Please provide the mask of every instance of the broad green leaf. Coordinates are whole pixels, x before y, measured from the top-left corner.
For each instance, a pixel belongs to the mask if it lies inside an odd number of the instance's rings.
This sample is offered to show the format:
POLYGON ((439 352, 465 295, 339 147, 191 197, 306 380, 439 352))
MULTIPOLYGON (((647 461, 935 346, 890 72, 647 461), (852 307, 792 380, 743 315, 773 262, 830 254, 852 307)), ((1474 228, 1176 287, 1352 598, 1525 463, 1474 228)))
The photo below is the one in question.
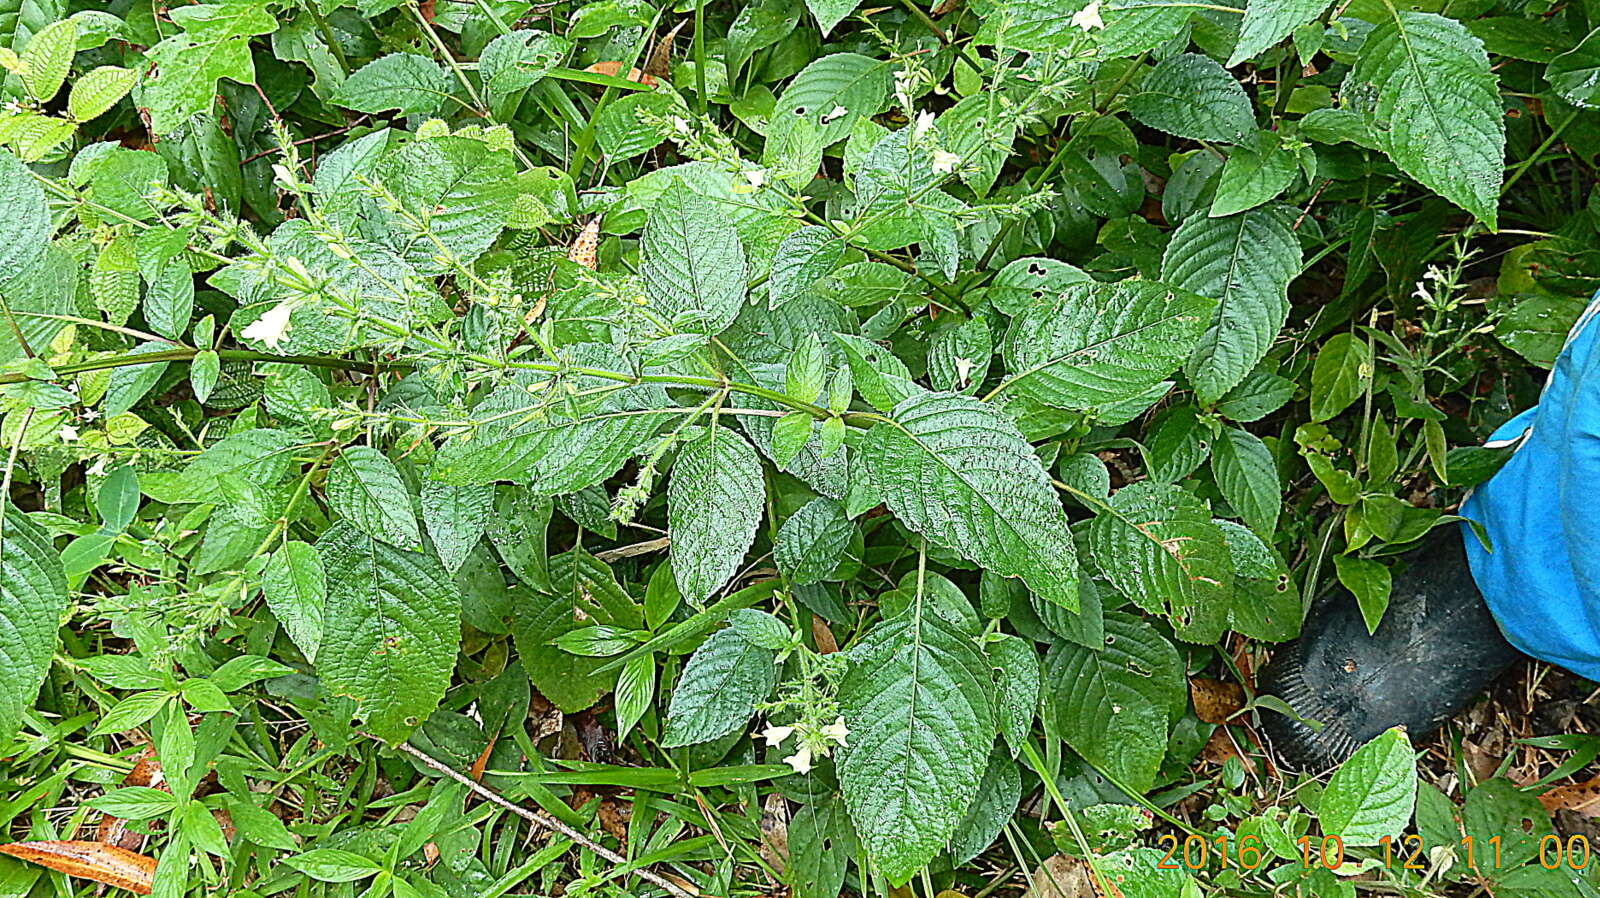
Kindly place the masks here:
POLYGON ((713 633, 692 655, 674 691, 667 712, 661 746, 671 748, 711 741, 745 726, 755 712, 757 704, 767 698, 777 683, 776 652, 745 640, 731 627, 713 633))
POLYGON ((841 791, 870 860, 893 884, 905 883, 940 851, 961 823, 981 781, 995 734, 994 688, 989 664, 970 637, 916 601, 906 611, 874 627, 849 653, 849 669, 839 686, 839 702, 851 735, 838 765, 841 791))
MULTIPOLYGON (((9 151, 0 151, 0 206, 6 209, 6 227, 0 230, 0 288, 5 288, 19 277, 32 271, 39 263, 48 247, 52 229, 43 191, 29 170, 9 151)), ((14 349, 15 338, 8 326, 1 346, 9 345, 14 349)), ((22 322, 25 334, 35 325, 31 322, 22 322)))
POLYGON ((1327 0, 1248 0, 1238 38, 1227 64, 1230 68, 1256 56, 1288 37, 1295 29, 1317 17, 1329 5, 1327 0))
POLYGON ((804 505, 787 519, 779 529, 773 548, 774 561, 795 586, 803 586, 826 579, 839 565, 855 531, 842 506, 832 498, 820 497, 804 505))
POLYGON ((1028 257, 1012 261, 997 273, 989 287, 988 296, 996 309, 1009 316, 1015 316, 1044 299, 1050 294, 1063 292, 1073 285, 1094 283, 1089 275, 1077 267, 1055 259, 1040 257, 1028 257))
MULTIPOLYGON (((169 365, 169 361, 158 361, 113 368, 106 394, 104 413, 110 418, 128 411, 146 395, 159 381, 169 365)), ((129 354, 146 355, 161 353, 171 349, 171 343, 148 341, 134 348, 129 354)))
POLYGON ((668 523, 672 541, 671 556, 677 584, 684 597, 696 604, 720 590, 732 577, 752 543, 763 512, 765 491, 762 467, 757 453, 736 431, 716 425, 683 447, 673 467, 668 493, 668 523))
POLYGON ((1185 368, 1203 403, 1213 403, 1242 381, 1265 355, 1288 317, 1288 285, 1300 271, 1301 252, 1288 210, 1276 207, 1263 207, 1221 218, 1193 214, 1174 232, 1161 262, 1164 282, 1218 300, 1213 326, 1202 336, 1185 368))
POLYGON ((443 68, 430 58, 411 53, 392 53, 376 59, 351 74, 332 98, 333 103, 358 112, 375 113, 397 109, 402 115, 427 115, 439 111, 449 96, 451 82, 443 68))
POLYGON ((1324 421, 1342 412, 1364 393, 1373 376, 1373 363, 1371 346, 1358 335, 1346 332, 1337 334, 1329 338, 1320 349, 1313 365, 1311 384, 1310 408, 1312 421, 1324 421))
POLYGON ((1256 130, 1254 113, 1249 98, 1236 79, 1211 58, 1186 52, 1162 61, 1139 82, 1139 89, 1127 98, 1127 108, 1134 118, 1148 126, 1183 138, 1237 144, 1256 130))
POLYGON ((815 17, 820 28, 822 35, 826 36, 837 24, 854 11, 859 4, 861 0, 806 0, 806 5, 815 17))
POLYGON ((998 728, 1013 757, 1020 751, 1031 729, 1039 703, 1041 684, 1040 660, 1031 642, 1008 634, 997 634, 986 649, 990 664, 996 671, 998 728))
POLYGON ((1165 751, 1169 727, 1186 709, 1187 691, 1183 675, 1183 664, 1175 648, 1151 626, 1135 616, 1119 612, 1106 612, 1104 647, 1092 649, 1068 642, 1058 642, 1050 648, 1043 665, 1044 721, 1046 732, 1066 741, 1078 754, 1125 785, 1141 793, 1149 789, 1165 751))
POLYGON ((995 392, 1011 391, 1061 409, 1089 409, 1134 398, 1172 374, 1194 350, 1195 343, 1211 320, 1216 300, 1152 281, 1132 280, 1109 283, 1073 284, 1046 295, 1017 312, 1002 348, 1009 374, 995 392))
POLYGON ((1354 595, 1369 633, 1375 632, 1383 617, 1391 598, 1392 578, 1388 567, 1379 561, 1348 555, 1338 555, 1333 558, 1338 581, 1354 595))
POLYGON ((716 335, 726 329, 737 317, 745 299, 747 271, 744 247, 733 224, 710 202, 695 193, 684 180, 675 180, 651 211, 640 242, 641 272, 652 308, 658 311, 663 321, 678 330, 716 335))
POLYGON ((277 20, 268 10, 269 0, 226 0, 222 3, 175 6, 169 15, 182 31, 160 41, 145 54, 155 69, 141 81, 138 100, 149 110, 152 132, 162 135, 172 132, 190 116, 211 109, 220 79, 226 78, 242 84, 255 84, 255 70, 249 45, 251 36, 270 33, 277 28, 277 20))
POLYGON ((397 547, 409 549, 420 545, 420 534, 410 497, 393 463, 378 450, 366 446, 348 446, 330 464, 326 490, 330 508, 362 532, 397 547))
POLYGON ((1107 59, 1135 56, 1158 47, 1179 35, 1195 13, 1207 7, 1192 0, 1104 0, 1097 9, 1104 27, 1093 32, 1102 56, 1107 59))
POLYGON ((1545 78, 1559 95, 1576 106, 1590 109, 1600 107, 1600 27, 1589 33, 1578 45, 1551 60, 1545 70, 1545 78))
MULTIPOLYGON (((547 393, 527 389, 545 378, 528 378, 496 389, 470 413, 473 421, 481 422, 475 429, 446 441, 431 470, 431 476, 454 485, 484 484, 499 480, 529 482, 541 495, 559 495, 574 492, 609 477, 663 427, 683 412, 661 410, 667 404, 665 392, 657 385, 641 384, 570 402, 550 402, 547 393)), ((570 358, 575 365, 611 370, 622 361, 607 347, 583 345, 572 347, 570 358)), ((616 383, 598 376, 580 375, 567 380, 575 393, 595 393, 616 383)))
POLYGON ((69 70, 77 48, 77 28, 74 20, 69 18, 51 23, 35 34, 21 53, 21 79, 25 88, 31 96, 42 103, 50 101, 60 89, 69 70))
POLYGON ((833 338, 841 348, 851 371, 857 391, 872 406, 882 412, 889 413, 901 402, 923 390, 914 382, 905 364, 888 349, 858 336, 836 333, 833 338))
POLYGON ((1245 522, 1260 533, 1273 534, 1283 502, 1282 487, 1273 455, 1260 438, 1242 429, 1227 427, 1213 444, 1211 462, 1212 470, 1223 496, 1245 522))
MULTIPOLYGON (((265 486, 273 485, 284 476, 293 460, 292 451, 301 441, 287 431, 265 428, 255 428, 232 435, 209 447, 188 464, 180 476, 177 487, 188 494, 188 501, 193 501, 193 497, 217 495, 222 491, 222 480, 236 478, 265 486)), ((166 501, 185 501, 180 498, 166 501)))
MULTIPOLYGON (((0 292, 16 323, 14 330, 9 322, 0 318, 0 363, 10 362, 26 356, 16 336, 20 332, 28 347, 36 354, 48 347, 65 326, 65 322, 44 315, 73 315, 80 270, 72 255, 62 247, 47 242, 48 225, 41 220, 39 234, 44 255, 25 262, 20 258, 28 249, 8 245, 14 236, 27 236, 31 228, 30 210, 26 200, 20 200, 14 205, 4 207, 15 212, 19 226, 17 230, 0 229, 0 267, 9 257, 28 267, 17 271, 0 268, 0 292), (24 273, 23 277, 6 277, 13 273, 24 273)), ((0 179, 4 178, 5 162, 15 160, 8 153, 0 152, 0 179)), ((0 182, 0 205, 4 205, 8 192, 0 182)), ((138 278, 134 274, 135 292, 138 278)))
POLYGON ((607 565, 578 548, 549 559, 550 590, 530 596, 519 605, 512 630, 517 650, 533 686, 562 712, 570 714, 590 708, 616 683, 616 674, 596 672, 608 659, 573 655, 551 644, 558 637, 578 628, 600 625, 632 630, 643 626, 643 611, 624 591, 607 565))
POLYGON ((311 545, 297 541, 288 541, 271 556, 263 574, 262 590, 269 609, 284 628, 290 639, 308 659, 316 659, 322 638, 324 608, 327 596, 327 578, 321 557, 311 545))
POLYGON ((1482 43, 1458 21, 1435 14, 1389 9, 1389 17, 1368 34, 1345 81, 1344 94, 1352 95, 1364 90, 1375 93, 1373 133, 1380 147, 1402 171, 1470 213, 1492 229, 1496 227, 1505 145, 1504 107, 1482 43))
POLYGON ((1415 754, 1403 731, 1397 728, 1387 731, 1363 746, 1334 773, 1324 791, 1318 807, 1321 826, 1325 833, 1340 837, 1347 846, 1377 845, 1382 837, 1402 832, 1410 825, 1417 793, 1417 778, 1415 754))
POLYGON ((430 479, 423 481, 420 493, 423 521, 445 569, 454 574, 466 560, 469 553, 484 535, 493 504, 494 488, 489 485, 453 485, 430 479))
POLYGON ((875 424, 862 441, 861 454, 868 475, 898 518, 936 545, 951 550, 1000 575, 1021 577, 1033 590, 1053 604, 1077 608, 1077 562, 1063 507, 1034 451, 1009 419, 991 405, 947 393, 923 393, 903 400, 891 413, 892 421, 875 424))
POLYGON ((1094 558, 1104 577, 1145 611, 1168 615, 1181 639, 1197 642, 1214 642, 1224 631, 1233 588, 1232 560, 1225 539, 1204 503, 1181 487, 1147 480, 1120 489, 1092 522, 1089 533, 1094 558))
POLYGON ((772 163, 774 150, 798 130, 814 137, 816 156, 820 162, 821 150, 847 136, 858 119, 882 112, 889 98, 894 66, 884 61, 853 53, 834 53, 815 60, 798 73, 777 99, 767 135, 765 160, 772 163))
POLYGON ((49 533, 7 501, 0 508, 0 745, 8 744, 21 725, 23 712, 30 708, 50 666, 57 644, 57 633, 68 606, 67 582, 49 533))
POLYGON ((770 308, 775 308, 798 297, 831 272, 844 255, 845 243, 826 228, 809 225, 796 230, 784 238, 773 261, 767 285, 770 308))
POLYGON ((315 664, 324 694, 351 698, 365 730, 390 743, 400 742, 424 722, 441 701, 453 671, 460 638, 460 595, 446 572, 433 556, 400 550, 341 523, 323 534, 316 545, 326 572, 328 590, 323 620, 324 633, 338 636, 320 641, 315 664))
MULTIPOLYGON (((538 83, 561 63, 572 49, 572 43, 564 37, 536 30, 519 30, 498 36, 485 47, 479 59, 479 71, 491 103, 503 104, 519 92, 538 83)), ((506 113, 515 111, 503 106, 506 113)))
POLYGON ((440 273, 447 267, 435 258, 446 251, 463 264, 472 262, 492 244, 503 228, 516 194, 514 166, 509 152, 495 149, 485 142, 458 135, 413 141, 386 157, 378 169, 382 180, 406 208, 426 224, 429 234, 403 237, 397 248, 404 257, 424 273, 440 273))
POLYGON ((1083 28, 1072 23, 1072 12, 1054 0, 1003 0, 995 4, 982 21, 982 26, 975 39, 978 43, 1038 53, 1089 47, 1091 42, 1083 28))
POLYGON ((1234 148, 1228 157, 1217 183, 1215 197, 1209 213, 1213 217, 1222 217, 1257 207, 1276 198, 1289 187, 1300 167, 1297 156, 1282 147, 1280 139, 1272 132, 1259 132, 1255 140, 1234 148))
POLYGON ((959 865, 966 864, 994 843, 1003 828, 1012 821, 1022 797, 1022 784, 1018 764, 997 744, 992 750, 974 799, 952 837, 949 852, 954 862, 959 865))

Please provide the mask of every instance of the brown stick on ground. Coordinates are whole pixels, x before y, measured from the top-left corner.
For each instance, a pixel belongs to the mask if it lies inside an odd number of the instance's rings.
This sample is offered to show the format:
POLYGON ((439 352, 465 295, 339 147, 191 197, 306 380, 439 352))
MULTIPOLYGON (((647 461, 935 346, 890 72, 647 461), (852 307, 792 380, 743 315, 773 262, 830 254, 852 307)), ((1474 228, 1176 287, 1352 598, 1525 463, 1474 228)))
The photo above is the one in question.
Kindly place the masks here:
MULTIPOLYGON (((534 824, 553 830, 614 864, 626 865, 630 863, 627 858, 599 844, 584 834, 545 812, 530 810, 514 803, 445 764, 406 743, 390 746, 413 757, 431 769, 466 787, 482 798, 507 810, 534 824)), ((677 898, 702 898, 649 869, 641 868, 633 870, 634 874, 664 889, 677 898)), ((376 736, 357 730, 358 734, 379 743, 387 744, 376 736)))

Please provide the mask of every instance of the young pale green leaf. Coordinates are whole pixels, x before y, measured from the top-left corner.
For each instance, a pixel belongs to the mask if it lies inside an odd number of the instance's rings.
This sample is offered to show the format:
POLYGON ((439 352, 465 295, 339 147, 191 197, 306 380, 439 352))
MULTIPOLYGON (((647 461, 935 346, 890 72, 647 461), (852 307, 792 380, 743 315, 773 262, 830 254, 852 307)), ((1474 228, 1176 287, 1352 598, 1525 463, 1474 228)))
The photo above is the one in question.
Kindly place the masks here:
POLYGON ((493 505, 494 489, 491 485, 452 485, 429 479, 423 482, 420 495, 423 521, 445 569, 453 574, 465 563, 467 556, 484 534, 493 505))
MULTIPOLYGON (((107 417, 113 417, 128 411, 152 389, 167 370, 169 362, 159 361, 116 368, 112 371, 107 389, 104 410, 107 417)), ((171 348, 171 344, 155 341, 147 341, 134 348, 130 354, 143 355, 163 352, 171 348)))
POLYGON ((759 457, 749 443, 731 429, 717 425, 683 447, 674 465, 668 492, 668 521, 672 541, 671 556, 679 590, 695 604, 720 590, 734 574, 753 541, 762 515, 765 493, 763 473, 759 457))
POLYGON ((696 193, 682 179, 675 179, 651 211, 641 239, 641 271, 652 306, 676 329, 716 335, 733 323, 744 303, 747 273, 745 253, 736 228, 712 203, 696 193))
POLYGON ((367 446, 349 446, 332 460, 327 481, 327 495, 330 507, 362 532, 400 548, 416 548, 420 543, 420 534, 409 494, 393 463, 379 451, 367 446))
POLYGON ((332 98, 333 103, 358 112, 375 113, 393 109, 405 115, 426 115, 438 111, 449 96, 450 86, 449 77, 441 66, 430 58, 411 53, 392 53, 376 59, 351 74, 332 98))
POLYGON ((87 122, 103 114, 132 90, 138 80, 138 71, 133 69, 107 65, 98 67, 84 74, 73 83, 68 98, 68 112, 76 122, 87 122))
POLYGON ((118 533, 126 530, 136 514, 140 499, 137 473, 132 465, 122 465, 110 473, 102 483, 96 496, 96 508, 106 529, 118 533))
POLYGON ((1245 522, 1261 533, 1271 534, 1274 530, 1283 501, 1282 488, 1275 460, 1270 451, 1260 438, 1242 429, 1227 427, 1212 445, 1211 467, 1223 496, 1245 522))
POLYGON ((42 103, 51 100, 63 84, 77 49, 77 26, 74 19, 67 18, 52 22, 35 33, 20 54, 21 69, 20 78, 24 87, 32 97, 42 103))
POLYGON ((914 382, 905 364, 888 349, 858 336, 836 333, 833 338, 843 351, 857 390, 866 401, 881 412, 889 413, 901 402, 923 390, 914 382))
POLYGON ((1415 806, 1418 782, 1414 752, 1402 729, 1395 728, 1387 731, 1363 746, 1334 773, 1323 793, 1319 806, 1320 823, 1324 833, 1341 838, 1347 846, 1377 845, 1382 837, 1403 831, 1409 826, 1415 806))
POLYGON ((1010 391, 1060 409, 1089 409, 1134 398, 1166 378, 1193 352, 1195 343, 1210 322, 1217 300, 1152 281, 1131 280, 1111 283, 1072 284, 1031 303, 1015 316, 1002 349, 1009 373, 994 393, 1010 391))
POLYGON ((441 701, 453 670, 460 637, 461 594, 433 556, 400 550, 341 522, 323 534, 316 545, 327 576, 327 596, 323 619, 324 633, 339 637, 320 641, 315 664, 325 694, 351 698, 357 704, 355 713, 370 733, 393 744, 403 740, 427 718, 441 701))
POLYGON ((1040 461, 1011 420, 991 405, 948 393, 925 393, 906 399, 893 409, 892 421, 876 424, 862 441, 861 452, 867 472, 890 508, 905 524, 937 544, 1003 576, 1019 576, 1044 599, 1069 608, 1077 608, 1077 562, 1065 512, 1040 461))
POLYGON ((1371 346, 1357 334, 1341 333, 1329 338, 1318 352, 1312 371, 1310 404, 1312 421, 1324 421, 1342 412, 1361 396, 1372 379, 1373 365, 1371 346))
POLYGON ((1134 118, 1146 125, 1182 138, 1227 143, 1239 143, 1256 130, 1254 113, 1249 98, 1239 83, 1217 62, 1201 54, 1183 53, 1166 59, 1144 76, 1137 91, 1127 98, 1127 108, 1134 118))
POLYGON ((655 656, 648 652, 632 658, 625 663, 619 673, 615 691, 615 706, 618 722, 618 741, 623 740, 649 708, 655 696, 656 686, 655 682, 656 672, 655 656))
POLYGON ((268 10, 269 0, 226 0, 222 3, 181 6, 171 9, 171 19, 183 30, 160 41, 145 54, 155 69, 140 82, 138 101, 149 110, 151 131, 163 135, 170 133, 191 116, 209 109, 214 101, 219 79, 227 78, 242 84, 255 84, 255 71, 249 44, 251 36, 271 33, 278 28, 278 21, 268 10))
POLYGON ((1226 66, 1231 68, 1259 54, 1288 37, 1295 29, 1317 17, 1329 5, 1328 0, 1249 0, 1234 48, 1226 66))
POLYGON ((30 707, 48 671, 57 643, 57 633, 68 604, 67 582, 49 534, 6 500, 0 511, 0 746, 9 742, 21 724, 23 712, 30 707))
POLYGON ((870 860, 893 884, 905 883, 940 851, 960 825, 981 782, 995 734, 993 684, 989 664, 970 637, 916 601, 906 611, 877 625, 850 652, 850 667, 839 687, 839 701, 850 735, 839 765, 840 788, 870 860))
POLYGON ((1118 612, 1105 613, 1105 645, 1096 651, 1070 642, 1056 642, 1047 653, 1043 669, 1045 730, 1067 742, 1076 752, 1126 786, 1142 793, 1150 788, 1166 748, 1169 725, 1186 711, 1187 691, 1183 677, 1183 663, 1175 648, 1147 623, 1135 616, 1118 612))
POLYGON ((221 374, 221 363, 219 354, 215 350, 207 349, 198 353, 190 363, 190 382, 196 399, 204 404, 216 386, 221 374))
POLYGON ((839 566, 854 532, 854 526, 846 516, 843 506, 833 499, 820 497, 804 505, 787 519, 779 529, 774 545, 774 561, 795 586, 808 585, 825 579, 839 566))
POLYGON ((1403 172, 1475 216, 1492 229, 1496 227, 1505 147, 1505 117, 1498 84, 1480 40, 1454 19, 1430 13, 1388 8, 1389 16, 1368 34, 1345 81, 1344 93, 1376 92, 1373 133, 1382 149, 1403 172))
POLYGON ((1094 558, 1105 578, 1147 612, 1168 614, 1179 636, 1187 641, 1212 642, 1219 638, 1225 628, 1233 587, 1232 563, 1227 544, 1204 503, 1179 486, 1147 480, 1120 489, 1090 525, 1090 541, 1094 558))
POLYGON ((661 746, 670 748, 710 741, 730 733, 746 724, 754 713, 758 703, 766 698, 777 684, 776 653, 745 640, 731 627, 712 634, 692 655, 673 693, 666 717, 661 746))
POLYGON ((986 647, 990 664, 998 673, 996 680, 998 691, 997 713, 999 730, 1013 757, 1020 751, 1031 728, 1039 702, 1041 683, 1041 669, 1038 655, 1030 641, 1007 634, 997 634, 986 647))
POLYGON ((1174 232, 1162 260, 1162 276, 1167 283, 1219 300, 1214 319, 1185 367, 1203 403, 1216 402, 1243 379, 1265 355, 1286 320, 1289 310, 1288 285, 1300 271, 1301 249, 1294 232, 1290 210, 1277 207, 1262 207, 1222 218, 1192 215, 1174 232))

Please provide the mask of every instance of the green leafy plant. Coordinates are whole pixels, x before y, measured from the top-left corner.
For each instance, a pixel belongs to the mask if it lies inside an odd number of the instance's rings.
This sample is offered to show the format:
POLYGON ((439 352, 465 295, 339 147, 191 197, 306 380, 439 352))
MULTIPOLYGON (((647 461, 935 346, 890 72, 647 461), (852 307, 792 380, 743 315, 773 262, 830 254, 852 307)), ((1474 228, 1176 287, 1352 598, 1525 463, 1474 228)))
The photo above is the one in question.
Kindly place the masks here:
MULTIPOLYGON (((1337 581, 1376 628, 1389 602, 1391 556, 1437 527, 1502 457, 1480 440, 1527 402, 1600 278, 1592 188, 1597 140, 1593 10, 1507 0, 1457 4, 991 0, 868 8, 845 2, 247 0, 161 5, 0 0, 0 207, 0 431, 6 451, 0 571, 0 822, 29 845, 72 841, 91 808, 128 823, 145 853, 111 873, 54 860, 64 848, 12 851, 72 874, 172 895, 213 889, 448 896, 521 892, 743 894, 781 880, 799 896, 1015 888, 1058 852, 1110 895, 1351 894, 1355 872, 1405 895, 1475 883, 1509 894, 1592 894, 1589 873, 1541 866, 1527 850, 1550 821, 1527 790, 1490 778, 1452 799, 1419 778, 1413 746, 1395 731, 1366 746, 1324 786, 1268 779, 1249 738, 1253 716, 1287 711, 1249 673, 1337 581), (1171 866, 1159 845, 1222 835, 1256 852, 1171 866), (1191 676, 1237 681, 1245 698, 1218 719, 1190 705, 1191 676), (1482 862, 1491 830, 1520 820, 1515 856, 1482 862), (117 786, 147 742, 165 780, 117 786), (1308 833, 1342 839, 1343 861, 1313 864, 1308 833), (1391 862, 1405 832, 1427 841, 1420 868, 1391 862)), ((17 896, 53 891, 37 868, 0 859, 0 889, 17 896)), ((1600 749, 1576 736, 1542 748, 1572 752, 1539 786, 1569 777, 1600 749)))

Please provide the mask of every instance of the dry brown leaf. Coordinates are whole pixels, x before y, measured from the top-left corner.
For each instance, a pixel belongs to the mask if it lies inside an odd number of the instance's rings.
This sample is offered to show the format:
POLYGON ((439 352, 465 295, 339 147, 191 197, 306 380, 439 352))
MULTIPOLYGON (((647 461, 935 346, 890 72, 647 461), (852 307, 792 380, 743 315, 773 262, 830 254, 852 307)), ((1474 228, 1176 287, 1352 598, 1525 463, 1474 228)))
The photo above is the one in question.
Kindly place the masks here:
POLYGON ((675 39, 678 34, 690 20, 684 19, 658 41, 645 65, 644 72, 648 75, 664 79, 670 77, 670 60, 675 39))
POLYGON ((821 617, 814 614, 811 617, 811 631, 819 654, 830 654, 838 651, 837 641, 827 624, 821 617))
POLYGON ((1035 870, 1029 887, 1023 894, 1023 898, 1104 898, 1103 893, 1095 888, 1089 868, 1079 859, 1057 854, 1047 859, 1035 870))
POLYGON ((625 846, 628 842, 628 824, 631 817, 631 805, 609 796, 602 799, 597 814, 598 820, 605 831, 625 846))
MULTIPOLYGON (((136 852, 143 847, 145 835, 129 830, 124 819, 107 813, 102 815, 97 827, 96 841, 136 852)), ((170 792, 153 748, 147 746, 139 756, 134 767, 122 780, 122 786, 137 786, 157 788, 170 792)))
POLYGON ((761 842, 760 853, 763 859, 777 872, 781 874, 787 866, 789 856, 788 833, 789 812, 787 803, 783 795, 777 792, 772 792, 763 800, 760 827, 761 842))
POLYGON ((1189 686, 1197 717, 1205 723, 1220 724, 1226 723, 1232 715, 1238 712, 1244 706, 1244 693, 1239 685, 1210 679, 1197 677, 1190 680, 1189 686))
POLYGON ((1576 812, 1586 817, 1600 817, 1600 775, 1585 782, 1557 787, 1540 795, 1539 800, 1546 810, 1553 813, 1559 810, 1568 810, 1576 812))
POLYGON ((1247 771, 1253 774, 1256 772, 1256 765, 1253 759, 1238 752, 1225 727, 1218 727, 1213 732, 1203 749, 1201 756, 1205 761, 1221 766, 1233 758, 1237 758, 1247 771))
MULTIPOLYGON (((588 66, 584 71, 591 73, 615 77, 619 76, 622 63, 618 61, 603 61, 588 66)), ((636 68, 629 68, 626 80, 632 81, 648 87, 654 87, 657 82, 655 77, 636 68)))
POLYGON ((0 852, 56 871, 145 895, 150 895, 157 859, 119 847, 86 840, 20 842, 0 845, 0 852))
POLYGON ((598 215, 586 224, 570 245, 567 254, 569 260, 587 269, 594 270, 597 266, 597 252, 599 237, 600 220, 598 215))

